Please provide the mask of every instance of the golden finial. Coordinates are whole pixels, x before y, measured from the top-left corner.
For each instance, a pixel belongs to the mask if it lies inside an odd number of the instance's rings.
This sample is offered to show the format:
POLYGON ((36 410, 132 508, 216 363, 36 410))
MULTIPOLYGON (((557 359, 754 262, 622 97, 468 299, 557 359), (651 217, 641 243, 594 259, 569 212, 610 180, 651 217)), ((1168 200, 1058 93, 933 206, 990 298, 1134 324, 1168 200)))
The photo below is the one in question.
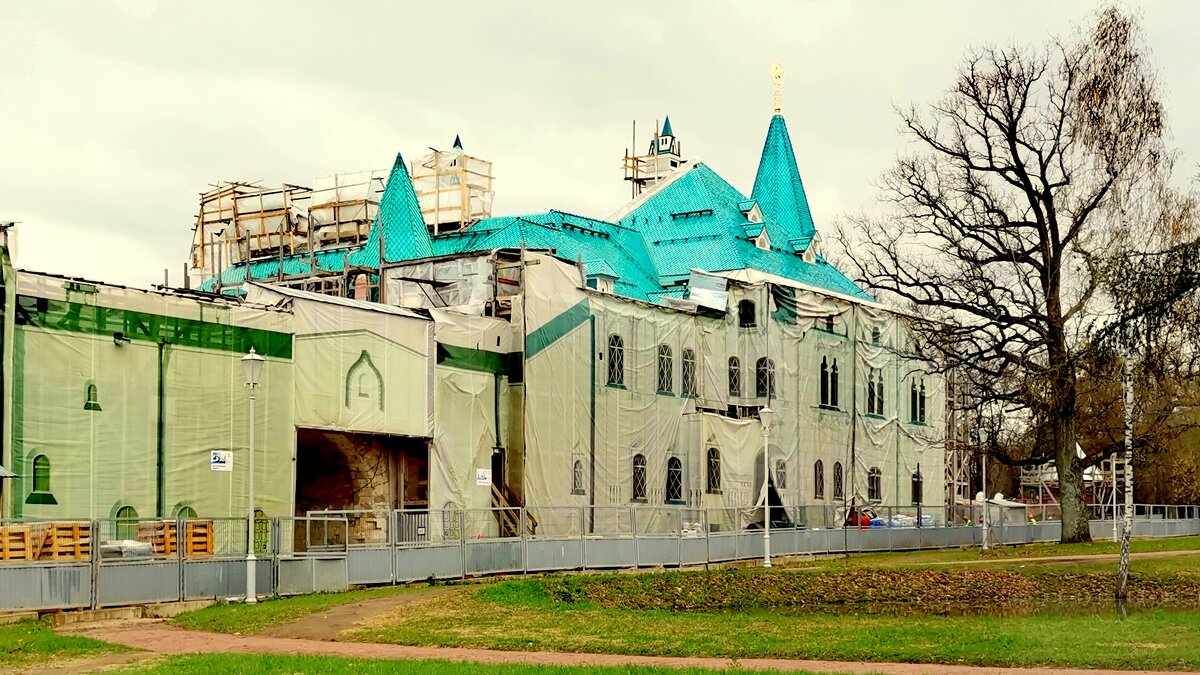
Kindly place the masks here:
POLYGON ((782 66, 778 62, 774 62, 771 67, 771 73, 775 86, 773 104, 774 102, 774 114, 781 114, 782 108, 782 100, 781 89, 784 79, 784 74, 782 66))

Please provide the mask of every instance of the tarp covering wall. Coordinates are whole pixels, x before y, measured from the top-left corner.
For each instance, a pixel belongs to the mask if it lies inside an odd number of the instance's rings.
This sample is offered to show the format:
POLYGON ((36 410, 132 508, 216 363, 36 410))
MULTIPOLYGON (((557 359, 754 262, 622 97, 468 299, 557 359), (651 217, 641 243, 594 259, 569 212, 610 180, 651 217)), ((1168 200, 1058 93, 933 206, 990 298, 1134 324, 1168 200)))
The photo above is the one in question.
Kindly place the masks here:
POLYGON ((188 506, 201 516, 244 515, 246 508, 248 398, 239 360, 251 346, 266 358, 257 393, 256 446, 256 506, 269 516, 290 514, 292 489, 292 317, 289 313, 229 303, 97 285, 21 272, 14 330, 12 448, 18 475, 11 494, 12 516, 55 518, 106 518, 121 515, 173 517, 178 508, 188 506), (232 471, 213 471, 212 450, 232 452, 232 471))
POLYGON ((298 290, 249 284, 248 299, 253 302, 290 308, 295 317, 295 425, 320 429, 424 437, 432 437, 433 419, 432 369, 433 321, 402 308, 325 296, 298 290))
MULTIPOLYGON (((767 404, 777 413, 770 438, 770 480, 784 506, 849 502, 910 506, 912 474, 922 465, 924 505, 941 503, 943 414, 943 384, 909 348, 903 322, 888 311, 794 286, 784 288, 762 280, 729 279, 728 313, 715 319, 582 290, 574 266, 539 254, 526 254, 539 263, 526 269, 527 492, 529 505, 672 506, 730 510, 729 523, 762 498, 763 438, 756 409, 767 404), (683 395, 683 351, 694 352, 698 393, 694 398, 683 395), (610 338, 620 338, 621 383, 609 384, 610 338), (669 465, 682 464, 682 500, 667 500, 669 465), (924 383, 923 422, 910 414, 909 391, 914 382, 924 383), (720 481, 708 482, 710 448, 718 452, 720 481), (752 319, 743 327, 738 310, 743 300, 753 302, 752 319), (731 393, 730 357, 738 359, 738 392, 731 393), (843 499, 835 499, 835 465, 842 467, 843 499), (768 395, 766 363, 773 365, 774 390, 768 395), (668 384, 659 382, 659 362, 666 358, 668 384), (821 398, 821 362, 826 368, 826 401, 821 398), (578 489, 578 462, 584 463, 584 489, 578 489), (818 491, 817 462, 821 462, 824 488, 818 491), (646 479, 635 500, 634 482, 646 479)), ((593 528, 620 528, 619 523, 606 522, 600 509, 593 528)))

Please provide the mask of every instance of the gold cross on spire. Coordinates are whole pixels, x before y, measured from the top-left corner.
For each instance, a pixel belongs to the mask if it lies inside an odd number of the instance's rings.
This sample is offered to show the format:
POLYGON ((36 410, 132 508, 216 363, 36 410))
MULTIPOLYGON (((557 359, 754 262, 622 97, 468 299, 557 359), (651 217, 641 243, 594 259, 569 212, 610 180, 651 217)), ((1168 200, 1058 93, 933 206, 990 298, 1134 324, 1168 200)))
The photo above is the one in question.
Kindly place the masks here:
POLYGON ((773 102, 774 114, 781 114, 782 110, 782 97, 781 90, 784 79, 784 75, 782 66, 777 61, 771 65, 771 73, 775 86, 773 102))

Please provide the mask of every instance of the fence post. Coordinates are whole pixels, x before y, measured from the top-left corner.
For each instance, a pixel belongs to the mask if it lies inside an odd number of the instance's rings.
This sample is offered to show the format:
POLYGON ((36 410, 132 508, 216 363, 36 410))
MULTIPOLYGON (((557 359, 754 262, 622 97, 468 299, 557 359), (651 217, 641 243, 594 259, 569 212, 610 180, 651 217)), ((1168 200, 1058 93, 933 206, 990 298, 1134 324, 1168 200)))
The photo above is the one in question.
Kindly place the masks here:
POLYGON ((177 549, 176 553, 178 576, 178 600, 183 602, 186 598, 185 587, 186 566, 185 557, 187 542, 186 521, 181 517, 176 520, 176 541, 177 549))
POLYGON ((587 515, 586 511, 586 507, 580 506, 579 511, 580 539, 580 551, 581 571, 586 571, 587 567, 586 562, 586 519, 587 515))
POLYGON ((677 507, 677 514, 678 515, 677 522, 678 553, 679 567, 682 568, 684 564, 683 547, 683 536, 684 512, 682 507, 677 507))
POLYGON ((100 565, 101 553, 99 544, 101 539, 100 530, 100 520, 93 520, 91 523, 92 532, 90 550, 91 583, 90 604, 90 609, 94 610, 99 608, 99 601, 100 565))
POLYGON ((458 509, 457 514, 459 522, 459 536, 461 567, 461 578, 466 579, 467 566, 465 529, 465 509, 458 509))
POLYGON ((522 557, 522 575, 528 575, 528 554, 527 507, 523 506, 519 508, 519 521, 521 541, 522 557))
POLYGON ((631 533, 633 538, 635 554, 634 568, 640 567, 640 548, 637 528, 636 509, 632 505, 629 507, 630 513, 631 533))

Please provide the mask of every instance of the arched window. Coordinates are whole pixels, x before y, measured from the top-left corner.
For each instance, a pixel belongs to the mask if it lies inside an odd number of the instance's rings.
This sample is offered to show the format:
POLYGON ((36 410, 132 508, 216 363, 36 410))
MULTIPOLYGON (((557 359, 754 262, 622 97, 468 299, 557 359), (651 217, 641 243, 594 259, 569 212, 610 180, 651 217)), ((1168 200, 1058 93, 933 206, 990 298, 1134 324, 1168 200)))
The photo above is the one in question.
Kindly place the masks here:
POLYGON ((774 397, 775 393, 775 366, 773 360, 764 357, 757 360, 756 365, 756 396, 761 397, 774 397))
POLYGON ((645 456, 639 453, 634 456, 633 461, 632 486, 632 499, 636 501, 645 501, 647 490, 647 473, 646 460, 645 456))
POLYGON ((194 508, 188 505, 180 505, 176 508, 175 515, 176 519, 184 519, 184 520, 197 518, 197 513, 194 508))
POLYGON ((820 368, 820 405, 825 406, 830 406, 829 389, 829 375, 827 357, 822 357, 820 368))
POLYGON ((717 494, 721 492, 721 457, 718 448, 708 448, 707 453, 706 493, 717 494))
POLYGON ((91 411, 101 411, 102 409, 98 401, 98 388, 94 383, 88 382, 85 389, 85 393, 86 395, 84 409, 91 411))
POLYGON ((33 461, 33 492, 46 493, 50 492, 50 463, 48 458, 44 455, 37 455, 33 461))
POLYGON ((657 391, 660 393, 673 393, 673 357, 671 348, 667 345, 659 345, 658 352, 657 391))
POLYGON ((870 467, 868 474, 868 499, 874 502, 882 500, 882 473, 879 467, 870 467))
POLYGON ((131 540, 136 539, 137 523, 138 514, 135 509, 131 506, 126 505, 119 508, 115 513, 114 534, 114 538, 120 540, 131 540))
POLYGON ((624 348, 623 339, 620 335, 612 334, 608 340, 608 355, 607 384, 611 385, 624 386, 624 348))
POLYGON ((877 414, 875 378, 875 369, 869 369, 867 385, 867 412, 872 415, 877 414))
POLYGON ((910 423, 918 423, 918 396, 916 378, 914 378, 910 384, 910 423))
POLYGON ((730 357, 728 363, 728 375, 729 397, 741 397, 740 360, 736 357, 730 357))
POLYGON ((817 460, 814 465, 814 499, 823 501, 825 497, 825 481, 823 461, 817 460))
POLYGON ((835 328, 835 317, 832 315, 828 315, 830 316, 825 317, 825 330, 829 332, 834 332, 835 328))
POLYGON ((583 461, 578 459, 574 461, 572 471, 572 494, 585 494, 584 481, 585 478, 583 461))
POLYGON ((918 422, 922 424, 926 423, 926 390, 924 381, 922 378, 918 396, 918 422))
POLYGON ((254 540, 255 554, 268 552, 270 522, 265 513, 262 509, 254 509, 254 516, 255 520, 254 527, 254 540))
POLYGON ((845 500, 844 481, 844 474, 841 462, 835 462, 833 469, 833 499, 838 500, 845 500))
POLYGON ((697 395, 696 378, 696 365, 695 352, 691 349, 685 349, 682 352, 681 377, 682 375, 681 390, 681 395, 690 397, 697 395))
POLYGON ((778 489, 787 489, 787 464, 785 459, 777 459, 775 463, 775 484, 778 489))
POLYGON ((923 478, 920 472, 917 471, 912 474, 911 484, 912 498, 912 503, 915 505, 921 504, 923 500, 923 478))
POLYGON ((830 401, 829 405, 834 408, 839 408, 839 398, 838 394, 839 390, 837 361, 835 357, 830 368, 829 379, 829 397, 830 401))
POLYGON ((739 327, 756 327, 756 307, 754 301, 745 298, 738 303, 738 323, 739 327))
POLYGON ((665 501, 669 503, 683 503, 683 472, 681 460, 675 457, 668 458, 667 467, 665 493, 665 501))

